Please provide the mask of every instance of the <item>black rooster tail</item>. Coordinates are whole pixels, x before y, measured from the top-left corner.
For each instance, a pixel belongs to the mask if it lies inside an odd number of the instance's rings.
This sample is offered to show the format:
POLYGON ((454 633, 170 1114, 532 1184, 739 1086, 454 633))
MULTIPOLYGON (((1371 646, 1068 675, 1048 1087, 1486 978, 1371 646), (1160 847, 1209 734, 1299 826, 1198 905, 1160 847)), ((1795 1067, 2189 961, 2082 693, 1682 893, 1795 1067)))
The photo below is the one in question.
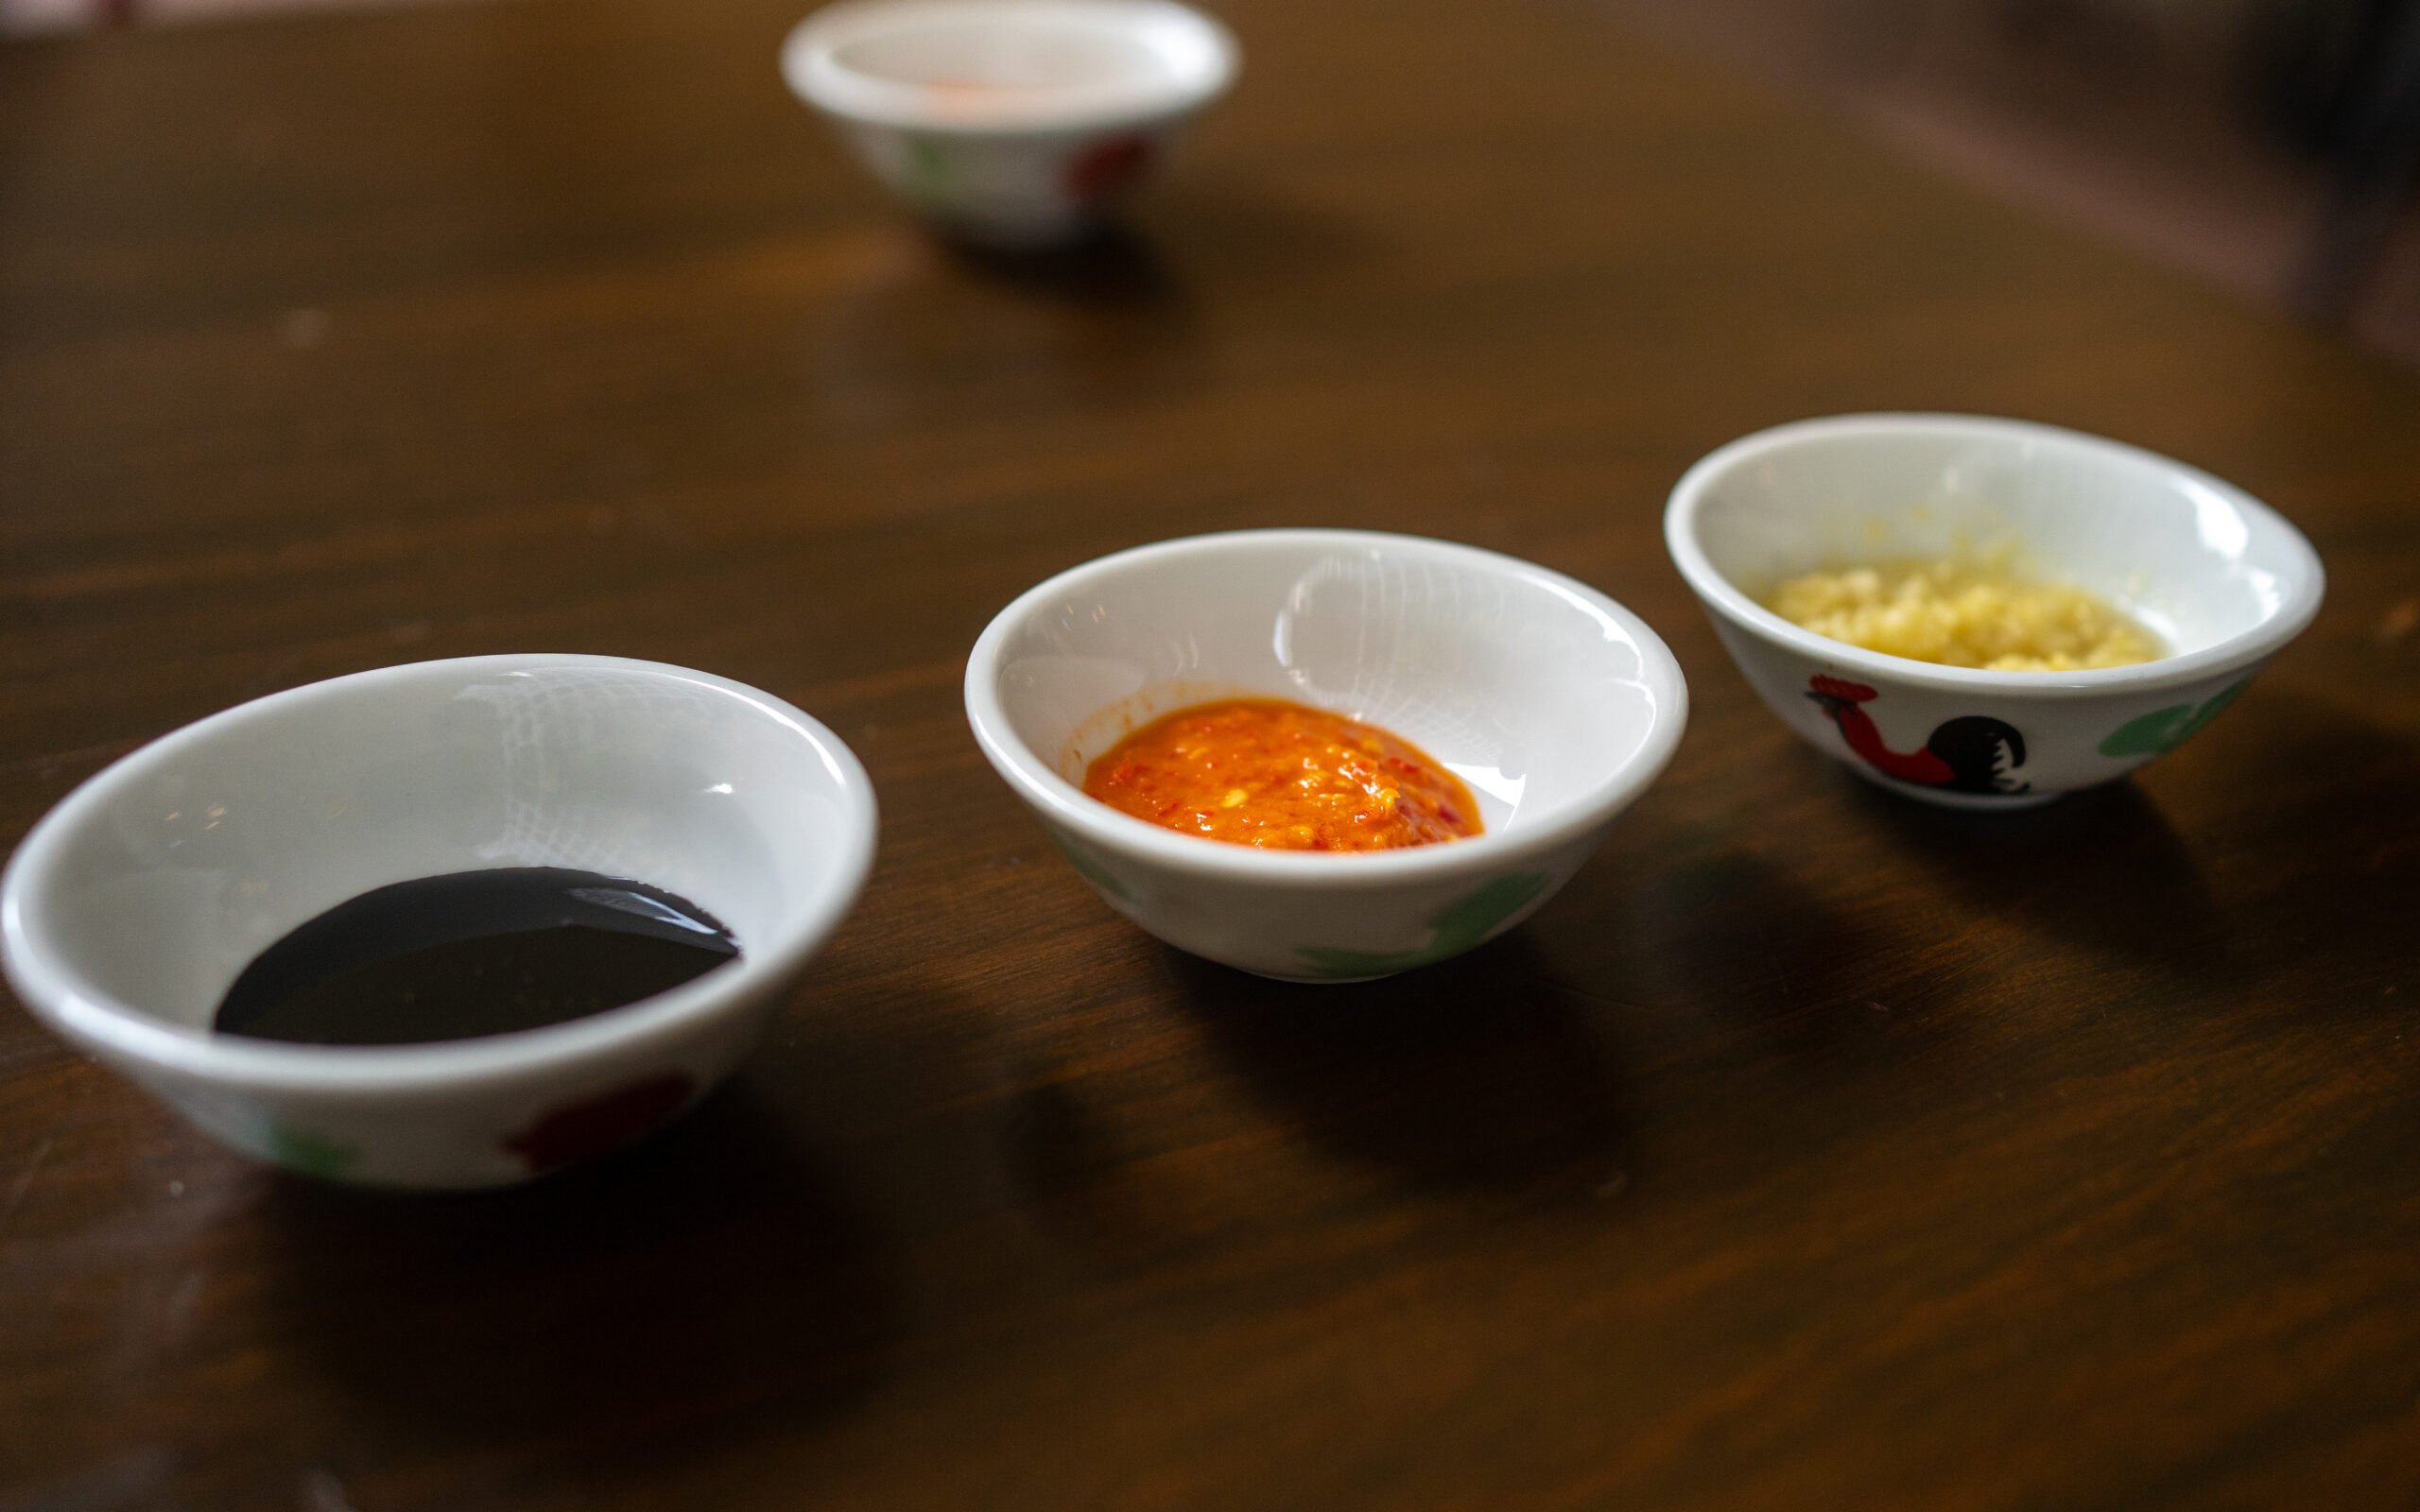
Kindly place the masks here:
POLYGON ((1986 794, 2019 792, 2027 786, 2013 777, 2014 770, 2024 765, 2027 756, 2023 735, 2008 723, 1987 716, 1968 715, 1945 721, 1933 731, 1925 747, 1949 766, 1953 775, 1945 785, 1952 790, 1986 794))

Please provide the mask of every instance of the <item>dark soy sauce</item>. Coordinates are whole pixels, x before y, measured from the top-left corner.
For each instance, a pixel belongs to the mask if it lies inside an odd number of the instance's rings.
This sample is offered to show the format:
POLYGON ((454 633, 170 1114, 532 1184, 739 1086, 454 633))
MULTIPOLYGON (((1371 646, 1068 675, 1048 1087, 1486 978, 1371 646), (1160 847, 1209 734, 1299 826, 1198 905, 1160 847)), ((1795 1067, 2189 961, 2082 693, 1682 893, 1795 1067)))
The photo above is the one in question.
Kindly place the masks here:
POLYGON ((664 992, 738 957, 738 946, 727 929, 695 903, 648 885, 572 868, 527 868, 463 872, 401 883, 365 893, 301 925, 259 955, 231 987, 213 1022, 222 1034, 308 1043, 362 1045, 416 1043, 503 1034, 582 1018, 664 992))

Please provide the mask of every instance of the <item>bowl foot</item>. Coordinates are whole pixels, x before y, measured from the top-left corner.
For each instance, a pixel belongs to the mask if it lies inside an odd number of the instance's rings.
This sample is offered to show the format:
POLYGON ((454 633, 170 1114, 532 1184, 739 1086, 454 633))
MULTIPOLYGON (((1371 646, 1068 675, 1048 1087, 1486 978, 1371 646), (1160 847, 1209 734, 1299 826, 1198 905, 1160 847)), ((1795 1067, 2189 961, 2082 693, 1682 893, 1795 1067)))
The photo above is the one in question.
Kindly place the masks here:
POLYGON ((1921 786, 1893 779, 1858 763, 1840 762, 1841 765, 1876 786, 1895 795, 1933 806, 1970 811, 2014 811, 2040 807, 2065 796, 2066 790, 2031 791, 2002 794, 1972 793, 1921 786))

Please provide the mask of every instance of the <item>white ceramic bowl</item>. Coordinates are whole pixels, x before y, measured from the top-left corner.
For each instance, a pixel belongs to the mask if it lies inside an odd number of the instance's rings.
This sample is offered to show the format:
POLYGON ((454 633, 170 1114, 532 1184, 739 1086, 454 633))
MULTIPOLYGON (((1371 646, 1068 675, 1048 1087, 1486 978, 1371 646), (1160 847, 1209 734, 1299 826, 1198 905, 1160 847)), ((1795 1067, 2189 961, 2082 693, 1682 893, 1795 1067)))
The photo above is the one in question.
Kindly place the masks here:
POLYGON ((1593 589, 1537 566, 1464 545, 1390 534, 1272 529, 1200 537, 1141 547, 1077 567, 1026 593, 991 622, 972 651, 964 689, 969 718, 983 752, 1085 878, 1112 906, 1175 947, 1262 975, 1298 981, 1368 980, 1460 954, 1510 928, 1545 902, 1592 852, 1614 817, 1651 782, 1673 754, 1686 718, 1686 692, 1677 662, 1643 621, 1593 589), (1375 854, 1277 852, 1177 833, 1116 812, 1080 791, 1085 767, 1131 729, 1191 703, 1245 696, 1287 698, 1374 723, 1410 741, 1461 776, 1479 802, 1485 833, 1466 839, 1375 854))
POLYGON ((1978 808, 2021 807, 2119 777, 2176 746, 2213 718, 2319 610, 2325 574, 2309 543, 2283 518, 2238 489, 2180 463, 2121 443, 2044 425, 1971 416, 1879 414, 1805 421, 1754 434, 1719 449, 1692 467, 1672 490, 1665 520, 1668 549, 1739 667, 1769 708, 1817 748, 1887 788, 1933 803, 1978 808), (1805 630, 1760 606, 1756 598, 1794 574, 1865 561, 2010 549, 2021 573, 2086 589, 2128 612, 2165 640, 2172 655, 2132 666, 2079 672, 1997 672, 1933 664, 1860 649, 1805 630))
POLYGON ((812 14, 791 31, 780 54, 784 79, 801 99, 834 121, 860 160, 890 189, 954 236, 987 245, 1018 249, 1048 245, 1080 235, 1158 163, 1184 120, 1226 90, 1236 69, 1236 48, 1223 26, 1174 0, 846 0, 812 14))
POLYGON ((370 1184, 457 1188, 507 1183, 619 1143, 671 1117, 736 1065, 809 958, 852 907, 873 854, 876 808, 865 772, 831 731, 780 700, 726 679, 667 665, 596 657, 525 654, 400 665, 294 689, 223 712, 155 741, 88 780, 34 827, 0 878, 0 944, 9 979, 33 1014, 239 1151, 318 1175, 370 1184), (228 987, 254 955, 308 919, 370 889, 413 878, 519 865, 574 868, 644 881, 697 902, 732 930, 742 957, 660 996, 562 1025, 473 1040, 388 1047, 297 1045, 214 1033, 209 1022, 228 987))

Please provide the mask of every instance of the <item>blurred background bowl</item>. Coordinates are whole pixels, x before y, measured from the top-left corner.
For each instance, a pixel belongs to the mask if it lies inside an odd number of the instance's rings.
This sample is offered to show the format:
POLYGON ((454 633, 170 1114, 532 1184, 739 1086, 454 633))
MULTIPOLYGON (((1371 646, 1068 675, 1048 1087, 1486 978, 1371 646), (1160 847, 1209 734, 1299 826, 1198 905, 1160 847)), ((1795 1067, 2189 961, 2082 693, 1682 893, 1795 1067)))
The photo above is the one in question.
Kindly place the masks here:
POLYGON ((0 881, 0 943, 10 981, 34 1015, 240 1152, 315 1175, 366 1184, 455 1188, 510 1183, 615 1147, 670 1119, 735 1067, 857 896, 873 857, 876 808, 864 770, 829 730, 769 695, 702 672, 611 658, 525 654, 405 664, 301 687, 220 713, 144 747, 78 787, 28 833, 0 881), (368 890, 413 879, 503 867, 562 867, 646 882, 697 902, 730 929, 739 959, 653 998, 547 1027, 489 1037, 398 1046, 304 1045, 218 1034, 210 1025, 226 989, 255 956, 302 922, 368 890))
POLYGON ((2121 443, 2045 425, 1972 416, 1879 414, 1805 421, 1756 433, 1719 449, 1692 467, 1672 490, 1665 518, 1668 548, 1734 659, 1766 705, 1818 749, 1892 790, 1938 804, 1979 808, 2025 806, 2121 776, 2178 745, 2211 720, 2318 612, 2325 576, 2316 553, 2291 524, 2243 491, 2179 462, 2121 443), (2170 655, 2136 665, 2085 671, 2012 672, 1945 666, 1866 650, 1798 627, 1759 602, 1784 579, 1817 569, 2006 549, 2022 576, 2083 588, 2129 614, 2167 643, 2170 655))
POLYGON ((780 56, 785 81, 801 99, 832 120, 861 161, 890 189, 949 235, 991 248, 1041 248, 1080 236, 1158 165, 1183 122, 1228 88, 1236 68, 1236 46, 1219 23, 1172 0, 846 0, 809 16, 790 32, 780 56))
POLYGON ((987 627, 970 657, 964 696, 983 753, 1110 905, 1177 948, 1266 976, 1301 981, 1367 980, 1458 954, 1512 927, 1553 894, 1592 852, 1614 819, 1668 763, 1686 719, 1686 692, 1677 662, 1647 625, 1596 590, 1538 566, 1464 545, 1390 534, 1272 529, 1200 537, 1145 546, 1077 567, 1024 593, 987 627), (1184 706, 1232 696, 1277 697, 1333 711, 1399 734, 1462 778, 1478 802, 1486 831, 1477 837, 1376 853, 1277 852, 1182 834, 1126 816, 1082 794, 1085 767, 1131 730, 1184 706))

